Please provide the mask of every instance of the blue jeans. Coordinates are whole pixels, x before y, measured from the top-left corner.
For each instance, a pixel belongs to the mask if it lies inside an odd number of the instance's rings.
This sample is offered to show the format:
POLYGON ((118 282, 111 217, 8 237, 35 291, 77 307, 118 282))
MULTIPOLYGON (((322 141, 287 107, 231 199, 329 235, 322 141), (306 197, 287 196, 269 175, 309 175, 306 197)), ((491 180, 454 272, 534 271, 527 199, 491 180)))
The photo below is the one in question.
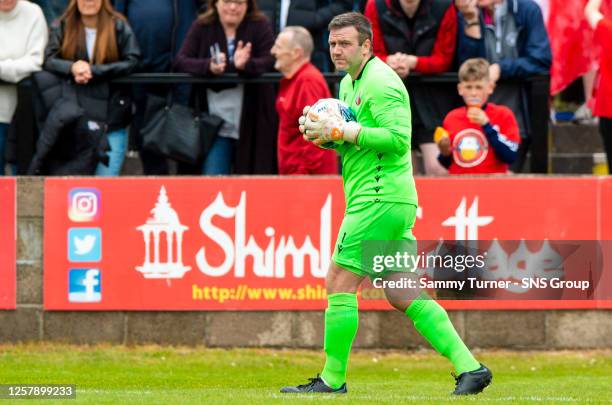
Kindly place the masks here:
POLYGON ((109 157, 108 167, 101 162, 97 164, 95 175, 104 177, 119 176, 126 153, 127 149, 127 132, 124 128, 119 130, 114 131, 107 134, 108 141, 112 149, 107 153, 109 157))
POLYGON ((4 123, 0 123, 0 175, 4 175, 5 173, 5 158, 6 146, 7 136, 9 125, 9 124, 4 123))
MULTIPOLYGON (((0 176, 5 175, 5 169, 6 163, 5 159, 7 136, 8 134, 9 124, 5 123, 0 123, 0 176)), ((16 176, 16 165, 10 164, 9 167, 10 172, 9 175, 16 176)))
POLYGON ((213 143, 209 152, 203 164, 202 171, 203 175, 227 175, 231 173, 232 164, 235 152, 235 147, 237 140, 225 137, 217 136, 213 143))

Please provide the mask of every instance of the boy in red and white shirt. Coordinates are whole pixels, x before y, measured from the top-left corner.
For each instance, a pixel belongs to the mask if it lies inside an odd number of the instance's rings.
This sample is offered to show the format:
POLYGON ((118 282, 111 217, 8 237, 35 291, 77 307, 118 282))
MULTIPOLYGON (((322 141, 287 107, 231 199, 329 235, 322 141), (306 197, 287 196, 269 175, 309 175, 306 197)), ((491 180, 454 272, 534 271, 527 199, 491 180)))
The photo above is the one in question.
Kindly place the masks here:
POLYGON ((519 145, 521 141, 517 121, 512 111, 507 107, 487 102, 488 97, 492 94, 494 86, 489 77, 489 64, 485 59, 476 58, 465 61, 459 69, 459 78, 458 91, 466 105, 449 112, 445 118, 442 130, 436 131, 436 142, 440 151, 438 159, 442 165, 448 168, 450 174, 477 174, 508 173, 508 167, 517 157, 519 145))

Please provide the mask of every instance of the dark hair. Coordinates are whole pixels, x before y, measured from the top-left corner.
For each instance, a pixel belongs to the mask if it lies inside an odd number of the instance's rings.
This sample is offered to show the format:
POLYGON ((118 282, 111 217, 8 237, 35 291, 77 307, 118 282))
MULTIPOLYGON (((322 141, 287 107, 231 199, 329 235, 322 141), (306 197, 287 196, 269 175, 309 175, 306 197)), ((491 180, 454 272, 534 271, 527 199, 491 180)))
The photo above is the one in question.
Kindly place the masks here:
MULTIPOLYGON (((97 17, 97 33, 93 56, 91 62, 96 64, 100 64, 112 62, 119 60, 119 52, 116 39, 115 22, 117 19, 124 20, 123 16, 115 11, 111 4, 110 0, 102 0, 102 4, 97 17)), ((78 52, 82 52, 86 49, 84 27, 76 0, 71 0, 66 10, 59 20, 63 22, 63 37, 60 54, 62 58, 73 61, 77 58, 78 52)))
MULTIPOLYGON (((217 10, 216 5, 220 0, 208 0, 205 12, 198 16, 197 22, 203 25, 207 25, 219 20, 219 16, 217 10)), ((247 11, 245 16, 245 20, 257 21, 262 20, 268 18, 259 10, 255 0, 247 0, 247 11)))
POLYGON ((353 27, 357 30, 358 34, 359 45, 362 45, 367 38, 372 42, 373 34, 370 22, 363 14, 356 12, 349 12, 338 15, 332 19, 328 26, 329 31, 340 29, 348 27, 353 27))
POLYGON ((489 80, 489 62, 482 58, 473 58, 467 60, 461 65, 458 73, 459 79, 462 82, 466 81, 489 80))

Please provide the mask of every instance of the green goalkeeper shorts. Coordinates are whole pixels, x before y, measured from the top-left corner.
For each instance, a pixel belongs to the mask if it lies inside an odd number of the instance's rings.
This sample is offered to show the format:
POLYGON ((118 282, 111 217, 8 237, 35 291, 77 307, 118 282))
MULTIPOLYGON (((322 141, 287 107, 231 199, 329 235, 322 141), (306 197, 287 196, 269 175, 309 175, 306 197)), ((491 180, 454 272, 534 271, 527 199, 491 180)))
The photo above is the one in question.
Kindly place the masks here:
POLYGON ((342 222, 337 239, 332 259, 335 264, 360 276, 367 276, 372 279, 384 276, 386 271, 408 271, 408 269, 398 268, 390 268, 383 271, 379 269, 375 271, 371 264, 372 248, 388 254, 395 253, 388 250, 398 246, 398 243, 387 244, 386 248, 376 241, 401 241, 400 245, 406 250, 412 250, 410 254, 416 253, 416 240, 412 233, 415 220, 417 207, 411 204, 376 202, 363 204, 361 208, 346 214, 342 222))

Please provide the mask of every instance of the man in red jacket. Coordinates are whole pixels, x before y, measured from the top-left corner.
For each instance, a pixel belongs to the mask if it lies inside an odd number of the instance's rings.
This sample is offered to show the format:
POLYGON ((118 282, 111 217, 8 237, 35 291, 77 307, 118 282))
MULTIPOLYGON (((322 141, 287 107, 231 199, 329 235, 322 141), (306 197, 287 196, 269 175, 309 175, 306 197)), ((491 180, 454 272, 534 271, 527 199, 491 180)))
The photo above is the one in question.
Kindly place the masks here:
POLYGON ((307 105, 312 105, 320 99, 332 97, 322 74, 310 61, 311 54, 313 49, 313 41, 310 34, 304 27, 288 26, 278 36, 271 50, 272 55, 276 58, 275 69, 281 72, 284 77, 281 81, 276 101, 276 108, 279 118, 278 147, 278 156, 279 174, 283 175, 300 174, 338 174, 337 157, 335 151, 322 149, 303 139, 298 127, 298 119, 303 113, 303 108, 307 105))

